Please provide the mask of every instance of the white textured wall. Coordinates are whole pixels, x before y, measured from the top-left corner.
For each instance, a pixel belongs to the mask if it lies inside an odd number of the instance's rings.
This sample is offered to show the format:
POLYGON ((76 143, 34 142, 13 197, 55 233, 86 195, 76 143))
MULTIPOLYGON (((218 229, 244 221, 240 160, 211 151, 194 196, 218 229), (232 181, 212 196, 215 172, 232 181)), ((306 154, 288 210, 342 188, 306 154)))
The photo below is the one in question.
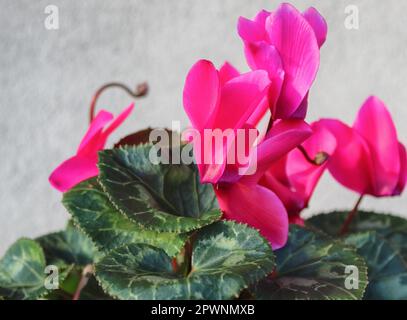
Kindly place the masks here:
MULTIPOLYGON (((21 0, 0 0, 0 152, 0 255, 13 241, 22 236, 32 237, 63 227, 68 217, 60 202, 61 195, 50 187, 47 181, 48 175, 58 163, 73 154, 87 126, 87 108, 94 90, 103 83, 114 80, 132 84, 147 80, 151 88, 149 97, 139 102, 133 115, 112 139, 146 126, 169 126, 172 120, 179 119, 186 125, 187 121, 182 108, 182 86, 187 70, 198 59, 204 57, 220 65, 226 58, 242 70, 246 70, 241 43, 236 33, 236 22, 239 15, 252 16, 261 8, 273 9, 280 1, 230 0, 130 0, 122 1, 100 0, 51 0, 43 1, 21 0), (59 6, 60 28, 57 32, 44 29, 44 9, 49 3, 59 6)), ((320 73, 310 96, 309 121, 322 117, 338 117, 351 123, 363 99, 373 92, 386 102, 394 117, 401 140, 407 143, 407 33, 406 24, 407 0, 320 0, 316 1, 291 1, 302 10, 313 4, 326 18, 329 25, 328 40, 323 49, 320 73), (360 30, 349 31, 344 26, 344 8, 350 4, 358 5, 360 12, 360 30)), ((357 196, 337 185, 327 173, 317 190, 308 213, 352 206, 357 196)), ((407 193, 403 196, 391 199, 366 199, 362 206, 406 215, 407 193)), ((117 112, 131 101, 121 93, 115 91, 102 97, 100 105, 117 112)))

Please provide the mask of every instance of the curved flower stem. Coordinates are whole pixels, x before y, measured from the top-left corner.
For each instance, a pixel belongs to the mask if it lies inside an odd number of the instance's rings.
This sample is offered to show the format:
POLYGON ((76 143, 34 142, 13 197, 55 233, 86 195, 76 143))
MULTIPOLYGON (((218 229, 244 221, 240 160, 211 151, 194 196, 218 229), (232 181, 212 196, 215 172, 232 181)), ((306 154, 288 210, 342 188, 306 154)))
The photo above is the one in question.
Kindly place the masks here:
POLYGON ((79 282, 76 290, 72 299, 73 300, 79 300, 81 292, 88 282, 89 279, 92 275, 94 271, 93 265, 86 265, 83 269, 81 278, 79 282))
POLYGON ((115 87, 123 90, 129 95, 134 98, 142 97, 145 96, 148 92, 148 85, 146 82, 140 83, 142 84, 137 85, 136 89, 133 92, 131 89, 125 85, 121 83, 116 82, 112 82, 104 85, 97 90, 93 97, 91 102, 89 116, 90 121, 91 123, 94 118, 94 117, 96 106, 97 101, 101 94, 107 89, 115 87))
POLYGON ((354 207, 349 213, 343 225, 342 226, 340 231, 339 234, 341 236, 345 235, 348 231, 350 224, 356 215, 357 215, 358 209, 363 199, 364 195, 362 193, 358 199, 354 207))
POLYGON ((314 159, 311 158, 305 149, 302 145, 298 145, 297 148, 303 155, 308 162, 314 165, 319 166, 326 162, 326 161, 329 157, 329 155, 325 152, 322 151, 317 153, 314 159))

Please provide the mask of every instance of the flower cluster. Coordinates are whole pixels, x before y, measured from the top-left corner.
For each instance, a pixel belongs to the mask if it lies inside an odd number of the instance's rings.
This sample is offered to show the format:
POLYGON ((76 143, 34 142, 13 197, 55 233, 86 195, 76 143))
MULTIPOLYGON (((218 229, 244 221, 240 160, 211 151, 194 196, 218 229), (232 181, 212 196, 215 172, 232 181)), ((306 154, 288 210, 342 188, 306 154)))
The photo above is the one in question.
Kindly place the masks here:
MULTIPOLYGON (((338 120, 323 119, 309 125, 304 121, 308 106, 308 93, 315 79, 320 64, 320 48, 326 40, 327 24, 315 8, 310 8, 302 13, 289 4, 281 4, 274 12, 260 11, 253 20, 240 17, 238 24, 238 32, 244 44, 244 51, 248 65, 252 71, 241 74, 227 62, 217 71, 211 62, 204 60, 198 61, 192 68, 187 77, 184 90, 184 106, 194 128, 200 131, 204 129, 243 129, 257 127, 262 119, 269 114, 269 123, 266 130, 260 133, 256 146, 251 145, 257 157, 257 172, 253 175, 239 175, 227 161, 199 166, 202 181, 213 184, 225 218, 246 223, 258 229, 271 243, 274 249, 284 246, 287 240, 289 222, 303 224, 299 214, 307 205, 322 174, 327 169, 339 183, 363 195, 390 196, 401 194, 406 182, 406 152, 404 146, 398 141, 396 131, 390 115, 385 106, 377 97, 371 97, 364 103, 352 128, 338 120)), ((224 144, 223 148, 214 149, 213 153, 228 153, 229 146, 224 144)), ((200 140, 199 146, 209 142, 200 140)))
MULTIPOLYGON (((238 33, 243 42, 246 60, 251 71, 242 74, 227 62, 218 69, 208 60, 197 61, 187 75, 183 95, 184 107, 193 127, 201 135, 192 142, 202 183, 209 183, 213 185, 224 218, 245 223, 257 229, 277 249, 283 247, 287 242, 289 223, 303 224, 300 213, 308 204, 319 179, 326 169, 342 185, 362 195, 368 194, 379 197, 399 195, 405 187, 407 174, 406 161, 406 149, 398 140, 396 130, 391 117, 384 103, 375 97, 368 98, 361 108, 352 128, 336 119, 322 119, 311 124, 305 123, 309 91, 316 77, 320 62, 320 49, 326 39, 328 25, 316 9, 310 8, 302 13, 289 4, 281 4, 274 12, 260 11, 253 20, 241 17, 238 22, 238 33), (230 163, 227 156, 232 152, 237 130, 245 132, 256 129, 256 140, 247 142, 248 154, 246 163, 230 163), (233 138, 208 149, 204 147, 209 143, 204 139, 206 130, 220 130, 233 138), (240 169, 248 168, 254 161, 257 167, 253 174, 242 174, 240 169), (262 126, 265 119, 268 125, 262 126)), ((97 160, 98 151, 103 149, 109 134, 123 122, 133 109, 131 105, 114 120, 110 113, 102 111, 96 116, 81 143, 76 155, 63 163, 50 176, 51 185, 64 193, 80 182, 98 175, 97 160)))

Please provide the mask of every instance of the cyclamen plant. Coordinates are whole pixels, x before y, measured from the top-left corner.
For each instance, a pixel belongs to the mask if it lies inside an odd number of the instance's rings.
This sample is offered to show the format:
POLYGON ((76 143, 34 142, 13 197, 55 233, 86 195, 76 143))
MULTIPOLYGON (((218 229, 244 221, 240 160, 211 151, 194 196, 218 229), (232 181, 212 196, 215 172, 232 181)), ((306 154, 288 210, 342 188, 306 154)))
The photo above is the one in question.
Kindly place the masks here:
POLYGON ((150 141, 151 128, 127 136, 110 149, 104 149, 108 136, 133 112, 133 104, 116 117, 104 110, 93 116, 97 95, 92 104, 91 123, 75 155, 58 166, 50 176, 50 184, 63 193, 63 204, 72 216, 66 229, 34 239, 21 239, 12 245, 0 261, 0 297, 7 299, 345 299, 407 299, 407 220, 387 214, 359 211, 363 196, 383 197, 401 195, 407 179, 406 150, 398 138, 391 116, 383 102, 376 97, 369 97, 360 109, 355 122, 351 127, 336 119, 322 119, 308 125, 305 121, 308 105, 308 94, 316 76, 320 61, 320 48, 326 40, 327 24, 315 8, 311 8, 302 13, 289 4, 281 4, 274 12, 260 11, 253 20, 239 18, 238 32, 243 41, 245 56, 251 71, 242 74, 227 62, 218 71, 210 61, 199 60, 188 73, 184 89, 184 108, 196 133, 192 140, 172 141, 160 155, 170 157, 173 151, 193 150, 196 163, 152 162, 150 156, 156 141, 150 141), (316 185, 325 171, 329 171, 338 182, 358 194, 359 198, 354 208, 318 215, 304 221, 299 214, 308 205, 316 185), (238 131, 243 132, 248 152, 242 164, 228 161, 238 138, 238 131), (204 132, 211 129, 227 132, 221 144, 208 148, 204 132), (249 131, 256 129, 256 141, 249 139, 249 131), (257 165, 254 173, 246 174, 253 162, 257 165), (264 131, 259 124, 265 119, 269 122, 264 131), (43 272, 53 270, 51 276, 43 272))

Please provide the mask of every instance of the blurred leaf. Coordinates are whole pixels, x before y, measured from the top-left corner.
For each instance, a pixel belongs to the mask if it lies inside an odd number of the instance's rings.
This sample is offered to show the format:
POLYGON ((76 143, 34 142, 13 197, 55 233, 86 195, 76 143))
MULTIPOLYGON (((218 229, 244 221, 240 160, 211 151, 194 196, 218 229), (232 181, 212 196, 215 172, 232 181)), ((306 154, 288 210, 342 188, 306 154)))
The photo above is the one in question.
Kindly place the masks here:
MULTIPOLYGON (((386 214, 382 214, 371 212, 359 211, 350 224, 348 233, 354 233, 368 231, 376 231, 378 235, 382 237, 407 261, 407 220, 402 218, 386 214)), ((314 216, 305 221, 306 225, 320 230, 332 236, 337 237, 342 226, 349 212, 331 212, 333 213, 322 214, 314 216)))
POLYGON ((255 298, 269 300, 301 299, 310 300, 351 300, 362 299, 367 283, 367 269, 364 260, 356 254, 355 250, 337 241, 330 240, 323 236, 301 227, 291 225, 287 245, 283 248, 275 251, 277 269, 272 275, 256 284, 252 289, 255 298), (346 266, 356 266, 359 271, 359 279, 358 288, 346 289, 345 281, 349 275, 345 270, 346 266))
POLYGON ((46 265, 45 257, 43 251, 36 241, 27 239, 20 239, 11 246, 0 261, 0 296, 10 299, 18 299, 27 300, 36 299, 47 293, 44 283, 47 276, 44 272, 46 265))
POLYGON ((388 244, 386 240, 374 232, 364 232, 348 235, 344 242, 357 248, 357 253, 364 257, 368 267, 369 284, 366 291, 365 299, 372 299, 377 300, 388 299, 392 300, 407 299, 407 265, 400 255, 388 244))
POLYGON ((56 265, 65 264, 69 265, 73 264, 77 266, 84 266, 93 263, 98 254, 97 249, 89 238, 74 226, 68 223, 66 230, 42 236, 36 239, 36 240, 41 246, 44 251, 47 263, 56 265))

